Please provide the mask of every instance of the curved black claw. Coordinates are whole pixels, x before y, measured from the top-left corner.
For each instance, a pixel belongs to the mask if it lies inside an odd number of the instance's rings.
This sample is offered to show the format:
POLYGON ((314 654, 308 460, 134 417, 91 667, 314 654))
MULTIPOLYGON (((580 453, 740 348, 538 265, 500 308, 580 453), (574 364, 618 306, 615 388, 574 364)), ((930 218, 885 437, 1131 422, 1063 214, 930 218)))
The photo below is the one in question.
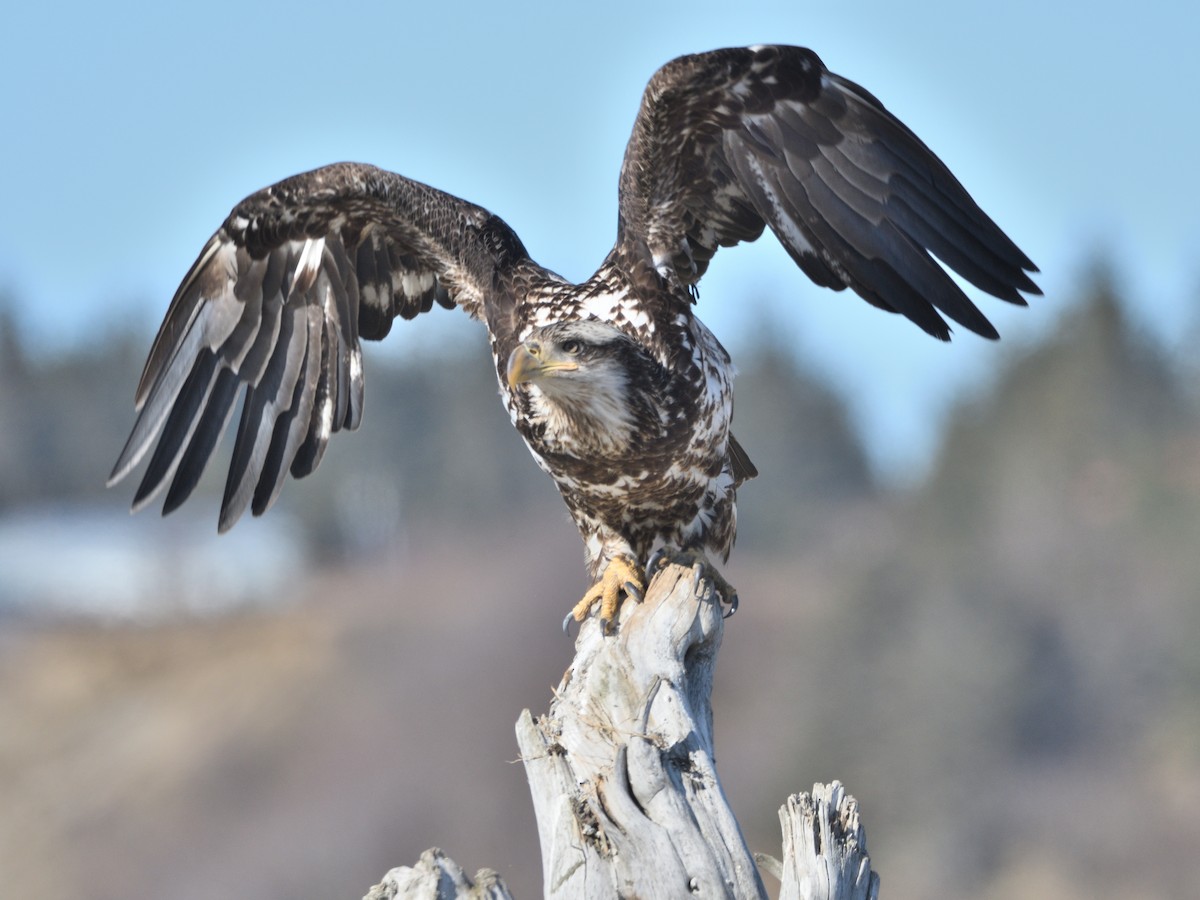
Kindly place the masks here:
POLYGON ((627 597, 638 603, 642 602, 644 598, 643 590, 637 585, 632 582, 628 581, 624 585, 624 591, 627 597))
POLYGON ((662 559, 666 556, 667 552, 665 547, 661 547, 653 553, 648 562, 646 568, 647 575, 658 568, 662 559))
POLYGON ((733 592, 728 601, 729 608, 727 612, 723 613, 723 618, 727 619, 733 616, 737 612, 739 605, 739 598, 737 593, 733 592))
POLYGON ((573 612, 569 612, 565 617, 562 623, 562 629, 565 635, 570 636, 570 624, 575 621, 573 612))

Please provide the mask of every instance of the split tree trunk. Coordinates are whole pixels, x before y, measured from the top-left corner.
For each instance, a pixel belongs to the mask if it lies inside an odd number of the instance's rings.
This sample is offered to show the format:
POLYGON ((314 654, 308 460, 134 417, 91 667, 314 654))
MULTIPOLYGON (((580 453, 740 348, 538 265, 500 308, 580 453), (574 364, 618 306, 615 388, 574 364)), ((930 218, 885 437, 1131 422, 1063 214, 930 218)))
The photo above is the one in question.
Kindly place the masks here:
MULTIPOLYGON (((574 661, 555 694, 548 714, 535 720, 526 709, 517 723, 517 738, 531 788, 541 842, 545 897, 553 900, 626 897, 766 898, 758 866, 781 881, 780 898, 876 900, 880 880, 871 870, 856 803, 837 782, 789 798, 780 811, 784 836, 783 861, 750 853, 726 801, 715 769, 710 694, 723 625, 721 601, 705 568, 665 560, 656 569, 643 603, 625 603, 615 633, 603 635, 595 618, 581 627, 574 661)), ((416 867, 393 869, 366 898, 506 898, 512 896, 494 871, 482 870, 473 881, 438 850, 426 851, 416 867)))

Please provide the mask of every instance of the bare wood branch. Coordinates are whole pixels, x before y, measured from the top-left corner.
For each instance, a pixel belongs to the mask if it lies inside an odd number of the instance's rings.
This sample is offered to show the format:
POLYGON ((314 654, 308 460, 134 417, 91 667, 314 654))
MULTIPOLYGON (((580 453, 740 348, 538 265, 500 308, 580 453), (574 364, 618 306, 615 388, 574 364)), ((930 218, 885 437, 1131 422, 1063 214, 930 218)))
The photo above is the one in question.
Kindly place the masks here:
POLYGON ((793 794, 779 811, 784 838, 784 858, 782 863, 780 900, 878 900, 880 877, 871 870, 864 831, 861 825, 857 801, 847 793, 839 781, 829 785, 815 784, 812 793, 793 794))

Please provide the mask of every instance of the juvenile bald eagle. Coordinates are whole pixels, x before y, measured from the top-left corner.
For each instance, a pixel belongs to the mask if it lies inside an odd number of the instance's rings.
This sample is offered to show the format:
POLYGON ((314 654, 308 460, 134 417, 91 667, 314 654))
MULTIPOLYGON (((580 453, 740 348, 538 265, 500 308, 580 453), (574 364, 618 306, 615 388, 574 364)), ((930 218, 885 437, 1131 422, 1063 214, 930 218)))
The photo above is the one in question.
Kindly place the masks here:
POLYGON ((503 403, 538 463, 554 479, 582 535, 593 586, 572 612, 581 621, 597 599, 603 621, 612 621, 622 596, 641 593, 644 561, 660 545, 727 556, 735 537, 735 488, 756 472, 730 431, 732 366, 728 353, 692 311, 696 285, 718 248, 756 239, 768 226, 812 281, 835 290, 850 288, 876 307, 903 314, 936 338, 950 339, 942 315, 987 338, 997 333, 932 256, 985 292, 1015 304, 1040 291, 1028 275, 1038 270, 973 200, 942 162, 867 90, 828 71, 814 52, 798 47, 759 46, 682 56, 655 72, 645 92, 620 173, 617 242, 592 278, 574 285, 534 262, 509 226, 484 209, 399 175, 364 164, 341 163, 288 178, 241 201, 206 244, 174 296, 135 392, 139 416, 108 483, 121 481, 159 439, 132 506, 139 510, 166 487, 165 514, 191 494, 243 391, 244 400, 219 520, 220 531, 230 528, 248 507, 258 516, 275 501, 287 471, 299 479, 316 469, 332 432, 360 425, 364 387, 360 339, 383 339, 397 316, 407 320, 438 305, 461 308, 488 328, 503 403))

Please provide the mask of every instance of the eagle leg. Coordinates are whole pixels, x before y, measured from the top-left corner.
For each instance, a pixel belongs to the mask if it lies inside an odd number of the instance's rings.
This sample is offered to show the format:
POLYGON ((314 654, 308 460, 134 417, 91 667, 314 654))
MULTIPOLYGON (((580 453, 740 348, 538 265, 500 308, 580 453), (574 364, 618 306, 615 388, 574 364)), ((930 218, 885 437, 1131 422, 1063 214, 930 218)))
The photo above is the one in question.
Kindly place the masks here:
POLYGON ((616 555, 608 562, 597 580, 573 609, 569 617, 581 622, 585 619, 594 603, 600 601, 599 615, 602 632, 608 632, 618 613, 622 593, 636 602, 641 602, 645 588, 645 575, 635 560, 623 555, 616 555))
POLYGON ((660 551, 647 569, 662 568, 673 562, 691 566, 694 572, 694 589, 699 593, 702 589, 702 584, 707 578, 712 588, 729 608, 722 616, 729 619, 739 608, 739 598, 736 590, 721 574, 700 549, 693 547, 683 550, 660 551))

